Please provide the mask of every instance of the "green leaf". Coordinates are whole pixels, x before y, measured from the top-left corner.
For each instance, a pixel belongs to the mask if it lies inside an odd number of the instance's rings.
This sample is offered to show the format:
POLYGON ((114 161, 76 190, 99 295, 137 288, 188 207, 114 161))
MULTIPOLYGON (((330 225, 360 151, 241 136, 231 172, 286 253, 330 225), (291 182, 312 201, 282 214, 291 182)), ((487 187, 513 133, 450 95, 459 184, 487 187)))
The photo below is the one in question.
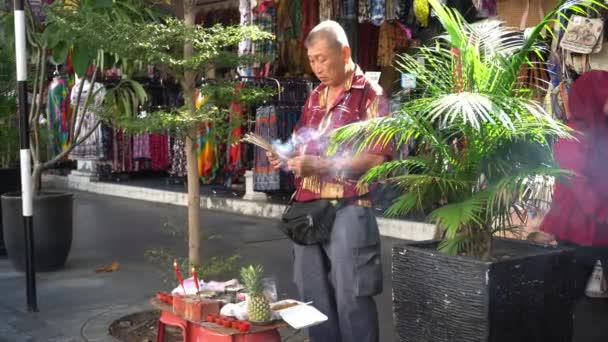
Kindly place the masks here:
POLYGON ((95 57, 95 55, 92 55, 92 52, 96 53, 96 50, 91 50, 90 46, 79 44, 75 44, 73 47, 72 60, 74 71, 76 74, 82 77, 86 72, 89 66, 95 57))
POLYGON ((59 43, 55 45, 52 49, 52 62, 57 65, 62 64, 66 61, 69 50, 69 45, 65 42, 59 42, 59 43))
POLYGON ((112 8, 114 4, 114 0, 84 0, 84 5, 93 9, 107 9, 112 8))
POLYGON ((62 37, 61 28, 57 23, 52 23, 47 26, 41 36, 41 40, 47 47, 51 49, 55 47, 59 44, 62 43, 67 45, 66 42, 62 41, 62 37))

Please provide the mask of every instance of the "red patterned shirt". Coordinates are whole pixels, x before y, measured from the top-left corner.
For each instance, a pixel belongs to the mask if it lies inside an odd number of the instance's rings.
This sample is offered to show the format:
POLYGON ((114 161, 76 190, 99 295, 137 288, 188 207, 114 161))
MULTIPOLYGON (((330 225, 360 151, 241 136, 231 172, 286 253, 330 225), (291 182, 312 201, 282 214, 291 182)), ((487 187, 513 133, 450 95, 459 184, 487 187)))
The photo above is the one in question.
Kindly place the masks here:
MULTIPOLYGON (((380 86, 366 79, 361 69, 357 66, 352 78, 347 82, 331 107, 327 110, 328 87, 322 84, 312 91, 304 106, 302 115, 294 132, 295 139, 303 143, 297 147, 301 154, 312 155, 338 159, 351 157, 357 154, 348 146, 342 146, 336 155, 327 156, 327 149, 329 141, 329 134, 335 129, 356 122, 387 115, 389 111, 388 101, 384 95, 380 86)), ((357 196, 364 195, 370 191, 367 187, 357 187, 357 183, 361 175, 338 176, 340 170, 330 174, 319 176, 311 176, 296 179, 297 188, 295 197, 295 201, 310 201, 318 199, 330 199, 351 198, 357 196)), ((367 148, 364 152, 386 156, 388 160, 392 155, 392 148, 377 144, 371 148, 367 148)))

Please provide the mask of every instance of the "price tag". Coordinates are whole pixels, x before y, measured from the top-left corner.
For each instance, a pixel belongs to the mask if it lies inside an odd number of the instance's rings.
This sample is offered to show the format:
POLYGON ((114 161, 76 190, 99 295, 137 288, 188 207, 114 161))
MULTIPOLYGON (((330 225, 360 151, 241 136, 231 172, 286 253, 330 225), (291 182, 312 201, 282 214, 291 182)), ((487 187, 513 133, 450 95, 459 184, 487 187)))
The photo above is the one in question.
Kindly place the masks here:
POLYGON ((401 86, 403 89, 407 89, 411 90, 416 88, 416 74, 410 73, 401 73, 401 86))
POLYGON ((379 83, 380 78, 381 76, 381 72, 369 71, 367 72, 365 72, 365 76, 368 80, 372 82, 379 83))

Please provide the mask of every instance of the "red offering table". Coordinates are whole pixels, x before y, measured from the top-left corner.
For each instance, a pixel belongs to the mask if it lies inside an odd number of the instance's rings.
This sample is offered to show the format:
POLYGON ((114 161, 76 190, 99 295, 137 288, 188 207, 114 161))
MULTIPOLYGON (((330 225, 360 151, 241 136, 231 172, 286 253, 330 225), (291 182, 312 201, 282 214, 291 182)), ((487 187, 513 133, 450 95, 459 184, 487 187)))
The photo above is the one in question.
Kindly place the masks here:
POLYGON ((165 303, 156 298, 151 298, 150 303, 162 312, 159 319, 158 334, 157 342, 164 342, 164 333, 166 325, 177 327, 182 330, 183 338, 183 342, 280 342, 281 338, 278 332, 278 328, 289 326, 283 321, 278 321, 269 325, 260 326, 252 324, 250 330, 244 333, 238 330, 224 327, 215 323, 190 321, 178 315, 174 314, 172 306, 165 303))

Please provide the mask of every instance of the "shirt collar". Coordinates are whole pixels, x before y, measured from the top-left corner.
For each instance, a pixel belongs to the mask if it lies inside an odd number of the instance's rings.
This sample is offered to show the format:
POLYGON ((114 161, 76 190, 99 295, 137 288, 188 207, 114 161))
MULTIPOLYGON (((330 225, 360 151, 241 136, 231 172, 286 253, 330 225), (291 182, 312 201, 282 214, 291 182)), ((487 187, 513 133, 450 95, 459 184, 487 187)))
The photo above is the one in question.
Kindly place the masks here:
POLYGON ((355 72, 354 72, 352 77, 345 85, 345 91, 350 91, 351 88, 359 89, 363 89, 365 86, 365 76, 362 70, 359 66, 355 64, 355 72))

